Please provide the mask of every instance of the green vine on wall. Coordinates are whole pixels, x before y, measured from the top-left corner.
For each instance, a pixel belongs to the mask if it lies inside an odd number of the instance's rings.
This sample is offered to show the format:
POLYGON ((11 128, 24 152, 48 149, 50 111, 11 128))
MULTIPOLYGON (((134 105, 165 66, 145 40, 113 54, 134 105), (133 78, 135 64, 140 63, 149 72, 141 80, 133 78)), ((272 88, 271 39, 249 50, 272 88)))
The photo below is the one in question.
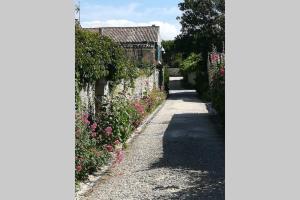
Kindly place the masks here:
POLYGON ((82 89, 89 88, 89 86, 93 86, 97 80, 101 79, 105 79, 110 81, 110 86, 112 90, 123 80, 132 84, 133 84, 133 80, 139 76, 139 71, 134 63, 128 59, 126 55, 125 50, 118 44, 114 42, 109 38, 105 36, 100 36, 99 33, 96 33, 83 29, 77 24, 75 27, 75 85, 76 103, 80 101, 80 97, 79 93, 82 89))

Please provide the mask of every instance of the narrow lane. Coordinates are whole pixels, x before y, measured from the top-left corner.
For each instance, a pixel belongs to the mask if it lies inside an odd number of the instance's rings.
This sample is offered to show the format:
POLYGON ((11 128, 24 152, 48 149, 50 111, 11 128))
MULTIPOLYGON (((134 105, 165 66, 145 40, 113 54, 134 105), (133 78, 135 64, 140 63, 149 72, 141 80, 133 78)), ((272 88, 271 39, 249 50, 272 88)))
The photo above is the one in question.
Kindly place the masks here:
POLYGON ((224 152, 224 135, 218 131, 213 119, 215 117, 207 113, 206 104, 198 100, 197 93, 193 90, 184 90, 180 84, 181 78, 177 77, 170 77, 170 96, 163 107, 148 125, 143 133, 136 138, 126 151, 125 160, 110 171, 110 175, 98 182, 93 191, 85 198, 92 200, 104 200, 108 199, 115 200, 156 199, 201 199, 205 200, 210 199, 220 200, 225 199, 224 194, 224 167, 225 163, 224 152))

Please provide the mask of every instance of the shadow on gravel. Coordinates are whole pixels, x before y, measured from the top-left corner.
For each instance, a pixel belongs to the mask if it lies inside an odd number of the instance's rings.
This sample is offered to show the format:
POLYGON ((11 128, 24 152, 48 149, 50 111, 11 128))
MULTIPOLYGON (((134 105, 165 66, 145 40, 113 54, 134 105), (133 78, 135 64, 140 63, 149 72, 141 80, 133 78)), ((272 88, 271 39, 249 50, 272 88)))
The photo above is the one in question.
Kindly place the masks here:
POLYGON ((195 89, 190 87, 187 87, 184 83, 182 79, 178 80, 170 80, 169 85, 170 89, 168 99, 171 100, 182 100, 186 102, 193 102, 208 103, 205 101, 203 101, 199 99, 199 95, 195 89))
POLYGON ((207 101, 200 100, 199 97, 198 93, 195 91, 178 90, 176 91, 170 91, 168 98, 170 100, 181 100, 185 102, 194 102, 203 103, 207 103, 207 101))
MULTIPOLYGON (((183 83, 182 85, 183 81, 182 79, 175 79, 175 80, 171 78, 170 78, 169 82, 169 86, 171 90, 180 90, 189 89, 185 87, 184 89, 183 87, 184 84, 183 83)), ((182 78, 181 76, 180 78, 182 78)))
POLYGON ((225 162, 224 135, 216 127, 213 118, 215 116, 204 113, 202 114, 198 113, 188 113, 184 114, 175 114, 172 118, 163 136, 163 157, 157 162, 152 164, 151 169, 158 168, 169 168, 189 174, 189 180, 188 187, 183 187, 181 190, 174 192, 168 196, 163 196, 158 199, 200 199, 207 200, 211 199, 220 200, 225 199, 224 194, 225 162))

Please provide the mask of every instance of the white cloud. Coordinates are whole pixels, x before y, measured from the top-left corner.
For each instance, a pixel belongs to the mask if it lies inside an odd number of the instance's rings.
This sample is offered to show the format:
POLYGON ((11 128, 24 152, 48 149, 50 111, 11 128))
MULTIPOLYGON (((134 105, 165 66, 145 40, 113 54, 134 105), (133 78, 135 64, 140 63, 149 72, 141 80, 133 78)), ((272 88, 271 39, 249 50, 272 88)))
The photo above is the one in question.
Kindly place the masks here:
POLYGON ((81 23, 83 27, 123 27, 142 26, 150 26, 154 24, 158 26, 160 26, 160 34, 162 39, 165 40, 171 40, 175 38, 180 32, 180 28, 178 25, 174 25, 166 22, 160 21, 140 22, 135 22, 123 19, 119 20, 115 20, 97 21, 93 21, 83 22, 81 23))
POLYGON ((81 8, 82 18, 89 19, 109 19, 113 17, 113 16, 117 16, 123 18, 127 18, 133 16, 134 16, 138 13, 137 10, 138 4, 134 3, 130 3, 132 4, 116 6, 95 5, 90 5, 84 6, 81 8))

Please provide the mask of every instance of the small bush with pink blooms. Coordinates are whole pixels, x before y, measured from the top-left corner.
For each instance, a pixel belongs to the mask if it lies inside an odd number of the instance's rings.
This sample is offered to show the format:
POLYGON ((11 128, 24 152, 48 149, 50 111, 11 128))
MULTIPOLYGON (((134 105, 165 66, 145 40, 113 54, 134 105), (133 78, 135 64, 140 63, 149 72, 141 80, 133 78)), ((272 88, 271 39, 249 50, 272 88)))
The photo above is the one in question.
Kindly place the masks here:
POLYGON ((75 120, 76 145, 75 152, 76 159, 75 160, 75 173, 77 181, 84 180, 88 177, 89 174, 95 171, 100 167, 108 162, 112 155, 115 155, 115 159, 114 164, 120 163, 124 158, 124 153, 122 149, 122 146, 133 132, 141 123, 148 113, 152 112, 166 97, 165 92, 154 90, 141 100, 130 100, 122 94, 109 99, 104 99, 101 106, 96 115, 92 115, 82 111, 77 110, 75 120))
POLYGON ((89 174, 96 170, 98 166, 105 164, 109 155, 105 149, 101 146, 97 145, 97 131, 96 133, 97 126, 97 122, 91 123, 91 118, 89 114, 82 112, 77 111, 75 118, 75 157, 75 176, 76 180, 81 180, 86 179, 89 174))
POLYGON ((153 110, 157 108, 157 106, 161 104, 166 98, 166 93, 162 91, 154 89, 148 95, 143 97, 141 101, 144 106, 145 110, 147 113, 151 113, 153 110))
POLYGON ((211 75, 212 79, 210 83, 210 97, 212 104, 213 108, 217 111, 221 119, 223 126, 225 125, 225 63, 223 57, 218 54, 214 52, 210 55, 211 59, 211 66, 209 66, 213 69, 211 71, 211 75))

